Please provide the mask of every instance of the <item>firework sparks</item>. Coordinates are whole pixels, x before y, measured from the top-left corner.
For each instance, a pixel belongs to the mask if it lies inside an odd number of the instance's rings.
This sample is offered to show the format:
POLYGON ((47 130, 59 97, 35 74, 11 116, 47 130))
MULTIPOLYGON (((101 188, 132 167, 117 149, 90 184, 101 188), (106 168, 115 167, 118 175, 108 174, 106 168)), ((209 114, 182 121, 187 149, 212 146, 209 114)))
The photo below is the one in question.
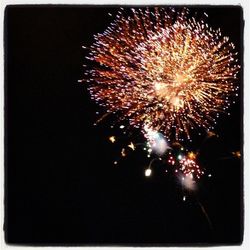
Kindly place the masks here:
POLYGON ((180 169, 186 178, 186 176, 190 176, 192 180, 194 175, 197 179, 200 179, 201 175, 205 174, 204 173, 204 171, 200 169, 200 166, 194 161, 196 160, 186 157, 184 157, 179 161, 180 165, 180 169))
MULTIPOLYGON (((105 31, 95 36, 95 42, 88 48, 90 52, 86 58, 92 61, 92 68, 85 70, 86 79, 80 81, 87 81, 91 97, 107 111, 95 124, 97 124, 113 113, 117 119, 119 130, 124 134, 132 134, 128 127, 133 127, 140 130, 146 139, 145 143, 131 143, 132 138, 120 147, 120 155, 112 164, 117 165, 124 158, 141 146, 150 160, 148 167, 144 170, 144 175, 148 178, 153 174, 154 167, 163 166, 166 174, 173 173, 186 191, 182 201, 187 199, 186 193, 196 191, 198 187, 197 182, 206 172, 198 163, 199 151, 194 152, 190 151, 183 145, 183 141, 190 140, 194 129, 200 136, 205 129, 207 135, 204 141, 209 138, 218 136, 213 130, 220 113, 230 113, 226 110, 230 107, 233 96, 238 96, 237 75, 240 69, 234 45, 228 38, 222 35, 220 29, 214 30, 202 20, 197 20, 190 16, 189 10, 185 8, 179 11, 172 8, 147 8, 143 9, 121 9, 115 19, 105 31), (156 160, 159 165, 154 164, 156 160)), ((116 144, 120 143, 119 137, 110 136, 109 141, 116 144)), ((240 152, 231 152, 234 157, 241 157, 240 152)), ((207 177, 212 178, 210 172, 207 177)))
POLYGON ((119 120, 127 119, 130 125, 143 130, 146 126, 153 131, 160 131, 171 141, 181 141, 185 139, 190 139, 192 129, 197 128, 212 131, 220 112, 224 112, 230 105, 230 97, 237 94, 238 87, 235 83, 239 69, 233 43, 229 42, 229 38, 222 36, 220 30, 214 30, 202 20, 198 21, 190 17, 187 9, 178 12, 171 8, 156 8, 151 11, 147 9, 131 9, 131 14, 127 14, 121 10, 116 17, 115 21, 102 33, 95 36, 95 42, 90 48, 89 59, 95 62, 96 66, 85 73, 90 84, 89 90, 93 99, 106 108, 108 113, 115 113, 119 115, 119 120))
POLYGON ((124 157, 126 156, 126 153, 124 148, 122 148, 121 152, 121 156, 124 157))
POLYGON ((196 188, 196 181, 200 179, 204 174, 204 169, 202 169, 196 161, 196 156, 197 154, 191 151, 192 152, 187 152, 187 154, 186 155, 182 153, 176 152, 171 153, 171 152, 168 153, 167 162, 167 164, 177 176, 183 187, 184 187, 189 190, 195 190, 196 188))
POLYGON ((150 177, 152 172, 153 171, 149 168, 145 170, 145 175, 146 177, 150 177))
POLYGON ((127 146, 130 148, 134 151, 136 147, 135 146, 132 142, 127 146))
POLYGON ((144 135, 147 140, 148 152, 149 153, 153 152, 159 155, 163 155, 166 151, 167 149, 171 149, 170 148, 167 143, 163 135, 160 133, 151 129, 146 126, 144 126, 144 135))
POLYGON ((190 153, 189 151, 188 157, 191 159, 195 159, 196 158, 196 154, 195 153, 191 151, 190 153))
POLYGON ((237 158, 241 158, 241 154, 240 151, 234 151, 236 152, 232 152, 232 155, 236 157, 237 158))
POLYGON ((111 136, 110 135, 109 140, 111 143, 115 143, 116 139, 115 136, 111 136))

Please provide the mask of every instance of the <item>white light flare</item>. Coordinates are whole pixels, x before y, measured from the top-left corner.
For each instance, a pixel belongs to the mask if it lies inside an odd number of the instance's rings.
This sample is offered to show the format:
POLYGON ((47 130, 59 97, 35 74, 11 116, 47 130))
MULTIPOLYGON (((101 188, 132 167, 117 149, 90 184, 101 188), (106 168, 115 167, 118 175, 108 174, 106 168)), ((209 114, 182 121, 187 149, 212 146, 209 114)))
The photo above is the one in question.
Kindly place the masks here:
POLYGON ((146 177, 150 177, 152 172, 152 170, 148 168, 148 169, 145 170, 145 175, 146 177))
POLYGON ((160 132, 156 131, 153 130, 146 125, 145 124, 144 129, 145 133, 144 134, 148 142, 149 149, 148 150, 149 153, 153 152, 157 154, 158 155, 162 155, 169 149, 171 149, 168 144, 165 138, 160 132))

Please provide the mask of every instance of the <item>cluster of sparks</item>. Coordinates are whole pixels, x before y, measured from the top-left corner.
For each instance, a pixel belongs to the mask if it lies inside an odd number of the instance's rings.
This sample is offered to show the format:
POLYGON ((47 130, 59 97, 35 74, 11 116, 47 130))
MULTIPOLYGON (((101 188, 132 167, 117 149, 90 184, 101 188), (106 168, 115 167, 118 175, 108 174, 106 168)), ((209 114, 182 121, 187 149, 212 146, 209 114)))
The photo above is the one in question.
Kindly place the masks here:
POLYGON ((103 33, 97 34, 87 59, 92 60, 96 65, 92 69, 86 70, 85 74, 90 85, 89 90, 93 99, 106 108, 108 113, 116 113, 120 120, 126 119, 132 127, 144 129, 145 125, 155 131, 160 131, 171 141, 184 141, 191 138, 191 130, 198 129, 213 130, 217 118, 221 112, 226 112, 230 104, 230 97, 237 94, 238 87, 235 83, 240 66, 238 65, 233 43, 229 42, 229 38, 222 36, 220 29, 214 30, 206 24, 203 20, 197 21, 189 16, 189 10, 185 8, 178 12, 173 8, 131 9, 131 14, 126 14, 126 11, 121 8, 114 21, 103 33))
MULTIPOLYGON (((130 126, 141 130, 146 140, 144 147, 149 158, 153 155, 159 160, 165 161, 167 166, 172 166, 174 172, 179 176, 183 186, 190 190, 194 189, 194 183, 204 175, 204 171, 196 161, 196 154, 187 150, 183 153, 173 154, 173 143, 183 143, 187 140, 191 140, 192 130, 205 130, 208 134, 213 130, 220 113, 226 113, 231 103, 232 96, 238 96, 237 74, 241 68, 237 62, 237 54, 233 43, 229 42, 229 38, 222 35, 220 29, 214 30, 202 20, 198 21, 190 15, 189 10, 185 8, 179 11, 172 8, 155 8, 120 10, 115 19, 105 31, 94 36, 95 40, 89 49, 90 51, 87 59, 92 61, 93 67, 85 71, 86 78, 80 81, 88 81, 91 98, 105 108, 107 113, 97 121, 99 122, 110 113, 115 114, 119 123, 126 120, 130 126)), ((132 142, 121 150, 121 157, 127 156, 127 149, 134 151, 137 146, 132 142)), ((145 176, 149 177, 152 173, 152 165, 154 158, 145 170, 145 176)), ((111 143, 116 143, 116 137, 111 135, 109 139, 111 143)), ((124 129, 125 125, 120 125, 120 129, 124 129)), ((118 165, 118 160, 113 163, 118 165)))
MULTIPOLYGON (((132 141, 127 146, 122 148, 120 154, 121 158, 128 156, 128 149, 135 151, 140 144, 143 150, 147 151, 147 157, 151 159, 149 164, 146 169, 144 173, 146 177, 150 177, 152 175, 155 161, 159 161, 162 162, 165 169, 166 174, 170 172, 175 174, 178 178, 183 187, 188 190, 196 190, 196 181, 200 179, 205 173, 204 171, 196 161, 197 153, 190 151, 186 149, 179 143, 173 143, 173 147, 170 147, 168 142, 165 136, 159 132, 150 129, 145 126, 145 133, 146 143, 139 143, 137 147, 132 141)), ((111 136, 107 139, 113 144, 117 142, 116 136, 111 136)), ((115 160, 113 164, 117 165, 119 161, 115 160)), ((211 173, 206 176, 211 177, 211 173)))
MULTIPOLYGON (((162 161, 166 160, 166 165, 165 163, 166 168, 165 172, 167 173, 170 166, 171 172, 174 172, 181 180, 182 185, 187 189, 191 190, 195 189, 195 181, 201 178, 201 176, 205 173, 203 169, 197 164, 196 159, 197 154, 191 151, 185 150, 181 144, 177 143, 177 150, 168 146, 165 138, 161 134, 156 132, 148 131, 150 140, 147 142, 148 150, 150 154, 152 153, 158 156, 158 158, 153 158, 150 163, 148 167, 145 171, 145 176, 149 177, 152 172, 152 164, 155 159, 162 161)), ((150 156, 152 155, 147 155, 150 156)))
POLYGON ((199 165, 192 159, 191 159, 184 157, 184 158, 180 160, 181 167, 181 171, 183 171, 183 173, 185 176, 189 176, 193 177, 194 172, 195 173, 197 178, 199 179, 202 174, 203 176, 204 172, 205 171, 201 171, 199 165))

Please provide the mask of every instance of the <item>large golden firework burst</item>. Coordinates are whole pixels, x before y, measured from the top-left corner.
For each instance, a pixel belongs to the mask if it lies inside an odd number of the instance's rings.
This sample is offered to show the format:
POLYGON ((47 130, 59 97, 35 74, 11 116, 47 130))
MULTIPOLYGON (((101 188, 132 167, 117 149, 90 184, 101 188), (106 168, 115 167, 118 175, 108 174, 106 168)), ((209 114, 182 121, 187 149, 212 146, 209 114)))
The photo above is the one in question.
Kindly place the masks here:
POLYGON ((190 131, 194 128, 203 128, 207 130, 212 129, 220 112, 225 112, 230 105, 230 97, 237 94, 237 74, 240 67, 237 62, 235 49, 233 43, 229 42, 229 38, 222 36, 220 29, 214 30, 203 21, 190 17, 189 10, 185 8, 178 12, 174 8, 134 9, 128 9, 124 10, 121 8, 114 21, 102 34, 96 34, 94 43, 90 48, 88 59, 94 61, 96 65, 85 73, 90 83, 89 89, 92 97, 99 103, 107 108, 107 112, 117 113, 121 119, 128 119, 130 125, 141 128, 149 128, 156 131, 161 131, 171 140, 177 140, 190 139, 190 131))

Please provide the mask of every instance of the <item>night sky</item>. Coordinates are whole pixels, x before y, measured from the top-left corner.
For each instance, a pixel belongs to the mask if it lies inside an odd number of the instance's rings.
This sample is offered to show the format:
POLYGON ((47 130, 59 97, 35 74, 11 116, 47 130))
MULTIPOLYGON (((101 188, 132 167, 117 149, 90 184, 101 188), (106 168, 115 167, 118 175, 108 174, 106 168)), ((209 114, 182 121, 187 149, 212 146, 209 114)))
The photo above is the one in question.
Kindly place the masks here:
MULTIPOLYGON (((110 128, 109 118, 97 126, 92 125, 98 118, 96 111, 103 112, 90 98, 86 85, 76 81, 83 77, 86 52, 81 46, 90 46, 96 33, 103 32, 113 19, 108 13, 117 13, 118 7, 62 6, 8 6, 5 13, 5 238, 7 243, 45 245, 59 244, 104 245, 129 245, 136 246, 149 245, 240 244, 243 236, 242 160, 231 156, 233 151, 242 151, 242 93, 230 110, 232 116, 222 115, 215 130, 219 137, 213 137, 201 146, 201 139, 195 138, 191 147, 200 150, 200 163, 212 174, 212 178, 201 181, 199 191, 189 197, 183 203, 181 187, 173 176, 167 175, 159 167, 150 178, 145 178, 144 170, 148 163, 146 155, 140 150, 136 151, 117 165, 113 165, 118 150, 107 138, 113 134, 119 135, 120 131, 110 128), (210 227, 198 202, 203 205, 212 223, 210 227)), ((191 8, 192 13, 197 12, 198 18, 204 10, 209 16, 206 22, 214 28, 221 28, 223 34, 229 36, 239 52, 239 58, 242 68, 242 40, 243 24, 242 9, 238 7, 225 7, 209 8, 191 8)), ((239 74, 240 93, 243 85, 239 74)))

